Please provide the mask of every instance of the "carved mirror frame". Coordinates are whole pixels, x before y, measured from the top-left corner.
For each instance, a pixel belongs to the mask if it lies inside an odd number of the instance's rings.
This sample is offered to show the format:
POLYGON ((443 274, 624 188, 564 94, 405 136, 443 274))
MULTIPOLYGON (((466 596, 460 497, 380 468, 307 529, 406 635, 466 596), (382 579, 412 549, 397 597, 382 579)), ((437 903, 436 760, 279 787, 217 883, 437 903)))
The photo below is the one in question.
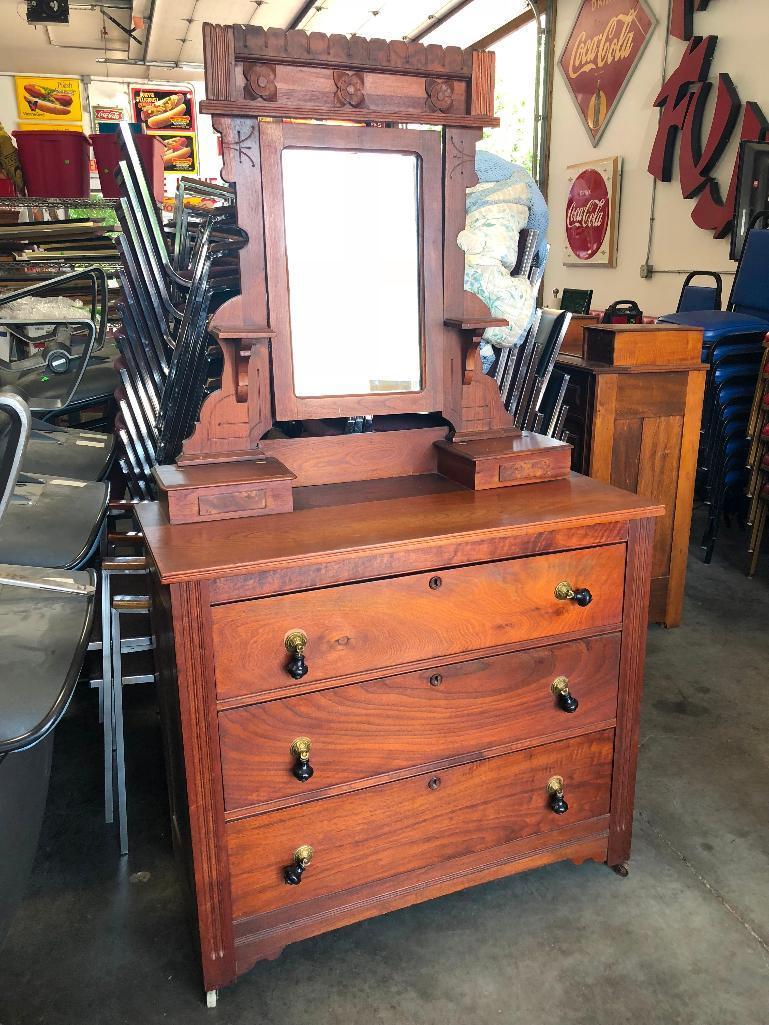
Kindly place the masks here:
MULTIPOLYGON (((406 412, 429 412, 441 409, 443 393, 442 347, 444 330, 443 313, 442 264, 441 141, 439 132, 381 128, 272 122, 261 125, 260 140, 264 202, 268 299, 272 337, 272 374, 275 417, 278 421, 406 412), (419 186, 417 190, 418 210, 420 334, 421 389, 406 392, 297 396, 294 384, 294 358, 292 342, 282 174, 282 154, 293 147, 339 151, 398 153, 417 157, 419 186)), ((366 328, 361 324, 361 337, 365 340, 366 328)))
MULTIPOLYGON (((475 148, 485 127, 494 127, 494 52, 316 33, 206 24, 203 29, 207 99, 200 104, 221 136, 224 179, 236 187, 239 225, 248 233, 249 243, 239 252, 241 295, 223 304, 208 327, 221 345, 225 363, 221 389, 205 399, 194 435, 185 441, 178 465, 255 459, 281 448, 283 441, 265 438, 275 421, 416 411, 441 413, 448 423, 442 436, 460 440, 492 434, 518 435, 502 404, 495 381, 482 374, 477 349, 485 328, 505 323, 492 318, 481 300, 464 292, 464 255, 455 241, 465 224, 465 190, 476 183, 475 148), (335 399, 298 397, 294 394, 281 218, 280 153, 287 140, 310 140, 319 146, 416 153, 422 168, 423 379, 421 392, 379 393, 335 399)), ((433 444, 426 431, 412 430, 413 446, 398 441, 401 449, 414 452, 414 466, 426 464, 425 447, 433 444)), ((303 462, 305 437, 291 442, 291 463, 303 462)))

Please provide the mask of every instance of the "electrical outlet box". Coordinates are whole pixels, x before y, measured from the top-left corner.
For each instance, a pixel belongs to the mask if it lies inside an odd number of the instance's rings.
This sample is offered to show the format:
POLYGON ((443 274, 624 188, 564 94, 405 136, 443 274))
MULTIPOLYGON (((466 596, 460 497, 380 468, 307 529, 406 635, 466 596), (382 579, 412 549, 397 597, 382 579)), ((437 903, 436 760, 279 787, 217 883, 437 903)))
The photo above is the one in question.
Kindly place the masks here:
POLYGON ((640 275, 642 279, 648 279, 652 277, 654 272, 654 267, 650 264, 643 264, 640 269, 640 275))

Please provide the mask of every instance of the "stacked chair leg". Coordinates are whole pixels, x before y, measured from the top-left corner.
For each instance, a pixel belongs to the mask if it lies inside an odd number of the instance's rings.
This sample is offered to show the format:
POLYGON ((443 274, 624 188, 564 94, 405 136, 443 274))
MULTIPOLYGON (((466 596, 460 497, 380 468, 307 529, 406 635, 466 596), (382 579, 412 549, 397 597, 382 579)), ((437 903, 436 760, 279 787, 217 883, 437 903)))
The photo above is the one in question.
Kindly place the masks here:
POLYGON ((723 341, 704 352, 703 357, 709 364, 705 395, 697 480, 697 492, 708 508, 708 517, 701 543, 705 562, 711 561, 722 520, 734 515, 740 523, 746 520, 744 493, 748 482, 747 465, 750 445, 747 439, 757 379, 760 370, 763 352, 760 336, 737 342, 723 341))
POLYGON ((750 530, 748 575, 753 576, 757 572, 769 516, 769 335, 764 343, 764 352, 750 417, 749 430, 750 451, 748 461, 749 482, 747 493, 749 505, 748 524, 750 530))

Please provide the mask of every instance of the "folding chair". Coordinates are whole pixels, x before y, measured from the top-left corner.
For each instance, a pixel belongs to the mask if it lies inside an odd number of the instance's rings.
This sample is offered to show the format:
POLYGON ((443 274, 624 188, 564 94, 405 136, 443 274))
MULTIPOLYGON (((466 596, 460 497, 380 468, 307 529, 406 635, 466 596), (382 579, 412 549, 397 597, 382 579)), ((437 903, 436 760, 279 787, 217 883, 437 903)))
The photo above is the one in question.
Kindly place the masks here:
POLYGON ((93 572, 68 574, 57 571, 0 565, 0 651, 4 663, 0 686, 0 944, 23 893, 35 855, 48 789, 54 729, 66 710, 77 683, 90 630, 94 606, 95 580, 93 572))
POLYGON ((7 564, 68 569, 77 569, 85 565, 96 549, 106 513, 108 488, 104 482, 86 482, 48 476, 32 475, 20 472, 31 429, 31 414, 22 397, 10 389, 1 389, 0 394, 0 412, 6 420, 7 426, 0 440, 3 450, 0 466, 0 491, 5 495, 0 513, 0 560, 7 564))

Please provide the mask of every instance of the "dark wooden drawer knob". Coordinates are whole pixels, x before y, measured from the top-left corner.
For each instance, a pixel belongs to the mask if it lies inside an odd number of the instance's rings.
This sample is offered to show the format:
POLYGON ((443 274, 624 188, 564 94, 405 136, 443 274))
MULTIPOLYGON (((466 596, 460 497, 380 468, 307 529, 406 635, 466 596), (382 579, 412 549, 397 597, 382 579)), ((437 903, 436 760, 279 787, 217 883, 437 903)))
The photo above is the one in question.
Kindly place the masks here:
POLYGON ((301 884, 303 873, 312 861, 313 853, 313 848, 308 845, 302 845, 295 850, 292 863, 284 868, 284 879, 287 884, 294 885, 301 884))
POLYGON ((571 713, 575 712, 579 705, 578 700, 571 694, 567 677, 563 676, 559 676, 551 683, 551 690, 556 699, 559 706, 564 712, 571 713))
POLYGON ((311 740, 306 737, 299 737, 294 740, 291 745, 290 751, 295 760, 292 772, 296 779, 302 782, 306 782, 314 775, 314 770, 309 762, 309 758, 312 746, 311 740))
POLYGON ((308 666, 304 658, 304 654, 308 639, 306 634, 300 630, 293 630, 288 632, 285 638, 284 643, 290 657, 286 667, 288 673, 293 679, 298 680, 305 676, 308 671, 308 666))
POLYGON ((562 581, 556 587, 554 593, 557 600, 562 601, 568 600, 573 601, 580 607, 586 607, 592 602, 593 598, 592 594, 588 588, 580 588, 574 589, 568 582, 562 581))
POLYGON ((560 776, 553 776, 548 781, 547 786, 547 790, 549 797, 549 805, 552 811, 556 814, 565 814, 568 810, 568 805, 564 798, 563 790, 564 786, 564 779, 560 776))

